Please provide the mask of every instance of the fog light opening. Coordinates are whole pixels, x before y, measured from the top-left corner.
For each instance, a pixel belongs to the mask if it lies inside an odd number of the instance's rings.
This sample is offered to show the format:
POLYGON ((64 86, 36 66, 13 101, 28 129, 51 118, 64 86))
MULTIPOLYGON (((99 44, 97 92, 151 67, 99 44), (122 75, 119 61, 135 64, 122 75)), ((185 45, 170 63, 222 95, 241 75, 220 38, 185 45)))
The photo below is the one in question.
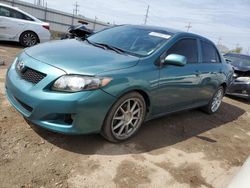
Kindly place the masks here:
POLYGON ((73 115, 71 114, 66 114, 64 117, 64 122, 67 124, 72 124, 73 122, 73 115))

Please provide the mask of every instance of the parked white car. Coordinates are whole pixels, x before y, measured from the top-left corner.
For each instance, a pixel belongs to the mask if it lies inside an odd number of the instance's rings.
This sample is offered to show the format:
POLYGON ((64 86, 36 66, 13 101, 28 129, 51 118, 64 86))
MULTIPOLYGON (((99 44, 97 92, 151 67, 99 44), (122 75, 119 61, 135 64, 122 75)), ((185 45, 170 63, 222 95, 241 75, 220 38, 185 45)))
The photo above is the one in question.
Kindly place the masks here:
POLYGON ((19 42, 24 46, 32 46, 38 43, 40 43, 45 42, 50 40, 50 37, 49 24, 42 21, 27 13, 23 11, 18 8, 10 6, 0 3, 0 41, 14 41, 19 42))

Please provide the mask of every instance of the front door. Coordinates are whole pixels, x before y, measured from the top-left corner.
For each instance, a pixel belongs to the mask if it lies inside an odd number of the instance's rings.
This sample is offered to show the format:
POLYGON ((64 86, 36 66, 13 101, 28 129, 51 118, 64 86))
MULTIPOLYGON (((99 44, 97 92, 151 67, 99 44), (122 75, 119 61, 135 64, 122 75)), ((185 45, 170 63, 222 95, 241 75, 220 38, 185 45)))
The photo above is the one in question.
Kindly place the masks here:
POLYGON ((178 111, 184 109, 197 105, 197 102, 200 96, 200 77, 199 72, 197 69, 197 65, 199 64, 197 39, 182 39, 176 42, 163 56, 164 58, 170 54, 177 54, 185 56, 187 59, 187 63, 185 66, 165 65, 160 69, 160 73, 159 88, 157 94, 157 108, 153 111, 154 115, 158 115, 170 112, 178 111))

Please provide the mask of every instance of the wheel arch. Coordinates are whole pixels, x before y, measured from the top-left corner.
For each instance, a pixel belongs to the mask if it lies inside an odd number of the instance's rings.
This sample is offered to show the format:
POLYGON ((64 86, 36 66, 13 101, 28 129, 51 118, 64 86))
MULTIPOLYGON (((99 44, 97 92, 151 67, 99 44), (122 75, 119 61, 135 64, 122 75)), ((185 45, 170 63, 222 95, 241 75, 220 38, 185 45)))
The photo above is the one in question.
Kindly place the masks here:
POLYGON ((146 112, 147 114, 150 110, 151 104, 151 102, 148 92, 147 92, 144 90, 140 88, 132 88, 128 90, 127 90, 118 96, 118 99, 127 94, 132 92, 136 92, 140 94, 143 97, 146 104, 146 112))
POLYGON ((219 86, 222 86, 224 89, 224 93, 226 93, 227 87, 227 86, 226 82, 224 82, 219 86))

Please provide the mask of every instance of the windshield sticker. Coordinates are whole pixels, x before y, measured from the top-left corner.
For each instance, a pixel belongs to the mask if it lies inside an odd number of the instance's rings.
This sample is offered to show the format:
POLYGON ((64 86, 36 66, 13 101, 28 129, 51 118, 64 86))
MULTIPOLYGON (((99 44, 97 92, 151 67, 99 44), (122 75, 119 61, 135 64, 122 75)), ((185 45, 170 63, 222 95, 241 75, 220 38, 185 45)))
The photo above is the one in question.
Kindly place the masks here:
POLYGON ((172 36, 170 35, 164 34, 162 33, 154 32, 150 32, 149 35, 158 37, 168 39, 172 36))

